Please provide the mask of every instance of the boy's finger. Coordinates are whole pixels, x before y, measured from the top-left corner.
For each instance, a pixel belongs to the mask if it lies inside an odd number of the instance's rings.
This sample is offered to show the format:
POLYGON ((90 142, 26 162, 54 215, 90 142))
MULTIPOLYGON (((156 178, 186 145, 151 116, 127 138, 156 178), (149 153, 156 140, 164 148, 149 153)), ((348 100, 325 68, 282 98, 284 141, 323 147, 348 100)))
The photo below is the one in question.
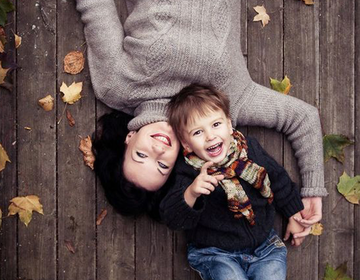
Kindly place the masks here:
POLYGON ((219 181, 220 181, 224 179, 226 177, 223 175, 216 175, 214 176, 218 182, 219 181))
POLYGON ((209 161, 210 162, 206 162, 201 168, 201 169, 200 173, 204 174, 208 174, 207 171, 207 169, 213 165, 213 162, 209 161))
POLYGON ((287 241, 290 236, 290 231, 286 230, 285 236, 284 237, 284 241, 287 241))
POLYGON ((222 178, 219 176, 223 176, 224 175, 219 175, 215 176, 207 175, 208 176, 204 177, 204 181, 209 182, 215 186, 219 185, 218 184, 219 179, 216 177, 222 178))
POLYGON ((310 226, 309 228, 306 228, 301 232, 294 234, 294 239, 303 238, 307 236, 307 234, 308 236, 311 230, 310 226))

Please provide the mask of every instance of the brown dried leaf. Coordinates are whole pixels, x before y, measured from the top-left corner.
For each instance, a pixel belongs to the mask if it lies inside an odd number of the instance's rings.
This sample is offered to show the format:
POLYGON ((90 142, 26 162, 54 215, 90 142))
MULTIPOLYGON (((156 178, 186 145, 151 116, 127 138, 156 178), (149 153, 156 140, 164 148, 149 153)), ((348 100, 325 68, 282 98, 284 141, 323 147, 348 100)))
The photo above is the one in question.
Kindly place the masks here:
POLYGON ((72 252, 70 253, 75 254, 75 249, 71 241, 69 240, 64 240, 64 243, 69 252, 72 252))
POLYGON ((33 129, 31 127, 27 127, 27 126, 23 128, 26 130, 32 131, 31 130, 33 129))
POLYGON ((4 148, 3 148, 1 144, 0 145, 0 172, 5 169, 6 162, 11 162, 4 148))
POLYGON ((257 6, 252 8, 258 13, 254 18, 253 21, 260 21, 262 22, 262 26, 264 27, 268 24, 270 20, 270 16, 268 15, 264 6, 263 5, 261 6, 257 6))
POLYGON ((5 83, 5 81, 4 81, 7 74, 10 69, 6 69, 2 68, 1 63, 0 64, 0 85, 5 83))
POLYGON ((77 83, 73 82, 69 87, 63 82, 60 88, 60 90, 64 95, 62 98, 62 99, 65 103, 72 104, 73 104, 81 98, 81 96, 80 94, 82 90, 83 83, 81 82, 77 83))
POLYGON ((307 5, 314 5, 314 1, 312 0, 303 0, 303 2, 307 5))
POLYGON ((83 158, 85 165, 89 166, 92 170, 94 169, 94 165, 95 157, 92 151, 92 144, 90 136, 85 137, 87 138, 82 138, 80 141, 79 149, 83 154, 83 158))
POLYGON ((22 38, 16 34, 14 34, 15 38, 15 48, 21 47, 20 46, 22 42, 22 38))
POLYGON ((73 74, 73 75, 76 74, 80 73, 83 69, 84 67, 85 59, 82 52, 76 51, 72 51, 65 56, 64 61, 64 70, 66 73, 73 74))
POLYGON ((42 107, 45 111, 51 111, 53 109, 54 105, 54 99, 51 95, 47 95, 47 96, 43 98, 38 100, 38 105, 42 107))
POLYGON ((318 236, 322 234, 323 230, 323 225, 321 223, 318 223, 314 224, 311 228, 310 234, 313 235, 318 236))
POLYGON ((75 120, 72 115, 70 111, 68 110, 66 110, 66 116, 68 120, 68 122, 71 128, 72 127, 75 125, 75 120))
POLYGON ((107 214, 107 210, 106 209, 102 209, 100 213, 97 218, 96 223, 97 226, 99 226, 102 222, 104 218, 105 218, 107 214))
POLYGON ((6 35, 4 30, 3 27, 0 26, 0 53, 3 53, 5 49, 5 47, 4 47, 7 41, 6 39, 6 35))
POLYGON ((11 200, 10 199, 10 204, 8 208, 9 211, 8 216, 18 214, 21 221, 22 221, 27 227, 30 222, 32 218, 32 212, 35 211, 41 214, 45 214, 43 212, 43 207, 39 200, 39 197, 34 195, 28 195, 30 196, 20 197, 16 197, 11 200))

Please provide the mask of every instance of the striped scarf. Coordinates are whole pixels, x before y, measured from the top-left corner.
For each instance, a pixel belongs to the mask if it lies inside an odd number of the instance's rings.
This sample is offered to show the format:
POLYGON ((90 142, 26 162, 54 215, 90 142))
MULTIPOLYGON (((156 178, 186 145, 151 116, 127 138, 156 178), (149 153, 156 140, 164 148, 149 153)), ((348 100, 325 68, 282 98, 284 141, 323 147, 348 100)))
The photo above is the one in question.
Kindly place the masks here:
MULTIPOLYGON (((249 159, 248 160, 247 153, 248 149, 247 142, 243 134, 236 130, 233 130, 233 140, 230 145, 227 155, 221 162, 208 169, 208 173, 213 176, 218 175, 223 175, 226 177, 219 182, 227 195, 228 206, 229 210, 235 213, 234 217, 238 219, 244 216, 249 221, 250 225, 255 225, 255 215, 249 199, 239 181, 237 177, 238 177, 249 183, 260 192, 263 197, 267 198, 269 205, 273 200, 273 193, 270 187, 270 181, 266 170, 249 159)), ((207 162, 197 157, 192 151, 191 153, 184 151, 185 162, 199 171, 205 162, 207 162)))

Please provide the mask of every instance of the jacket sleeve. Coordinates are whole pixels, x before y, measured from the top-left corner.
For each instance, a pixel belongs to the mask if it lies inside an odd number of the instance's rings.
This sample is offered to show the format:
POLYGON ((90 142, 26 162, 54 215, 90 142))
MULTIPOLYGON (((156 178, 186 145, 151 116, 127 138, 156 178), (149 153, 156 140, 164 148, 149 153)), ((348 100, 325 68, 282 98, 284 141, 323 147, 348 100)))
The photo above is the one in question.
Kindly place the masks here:
POLYGON ((327 192, 324 186, 324 168, 323 157, 322 136, 320 120, 318 110, 314 107, 299 99, 281 94, 253 82, 254 88, 254 92, 243 105, 239 112, 237 123, 241 125, 261 126, 271 128, 275 128, 276 130, 285 134, 293 147, 298 163, 302 180, 302 186, 301 193, 302 197, 321 196, 326 196, 327 192))
POLYGON ((114 98, 110 98, 111 92, 117 88, 117 78, 119 74, 119 69, 122 69, 121 61, 124 51, 123 47, 124 35, 124 30, 118 15, 114 0, 77 0, 77 9, 81 14, 81 19, 84 24, 84 31, 87 48, 87 54, 92 84, 96 97, 109 106, 116 109, 122 109, 114 102, 114 98))
POLYGON ((162 201, 160 205, 160 214, 162 219, 168 227, 174 230, 188 230, 196 227, 199 221, 205 206, 205 202, 203 196, 200 196, 197 200, 193 208, 189 207, 189 205, 185 202, 184 197, 184 192, 193 181, 193 179, 185 175, 179 175, 179 173, 176 177, 176 184, 171 188, 169 192, 166 196, 162 201))
POLYGON ((274 204, 277 210, 281 212, 284 216, 288 218, 300 211, 304 209, 304 207, 296 184, 292 182, 286 170, 273 159, 261 146, 255 138, 249 138, 249 148, 252 147, 254 153, 256 158, 262 160, 256 162, 265 168, 268 174, 271 184, 271 188, 274 194, 274 204))

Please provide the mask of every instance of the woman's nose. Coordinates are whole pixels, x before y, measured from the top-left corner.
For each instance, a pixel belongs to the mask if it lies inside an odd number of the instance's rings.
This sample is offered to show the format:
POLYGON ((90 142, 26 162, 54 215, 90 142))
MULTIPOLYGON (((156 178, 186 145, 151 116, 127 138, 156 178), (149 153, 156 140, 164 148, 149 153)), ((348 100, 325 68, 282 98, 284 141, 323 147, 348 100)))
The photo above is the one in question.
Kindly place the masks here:
POLYGON ((153 144, 152 149, 153 147, 154 152, 156 152, 158 154, 163 154, 165 151, 164 147, 160 146, 156 144, 153 144))

